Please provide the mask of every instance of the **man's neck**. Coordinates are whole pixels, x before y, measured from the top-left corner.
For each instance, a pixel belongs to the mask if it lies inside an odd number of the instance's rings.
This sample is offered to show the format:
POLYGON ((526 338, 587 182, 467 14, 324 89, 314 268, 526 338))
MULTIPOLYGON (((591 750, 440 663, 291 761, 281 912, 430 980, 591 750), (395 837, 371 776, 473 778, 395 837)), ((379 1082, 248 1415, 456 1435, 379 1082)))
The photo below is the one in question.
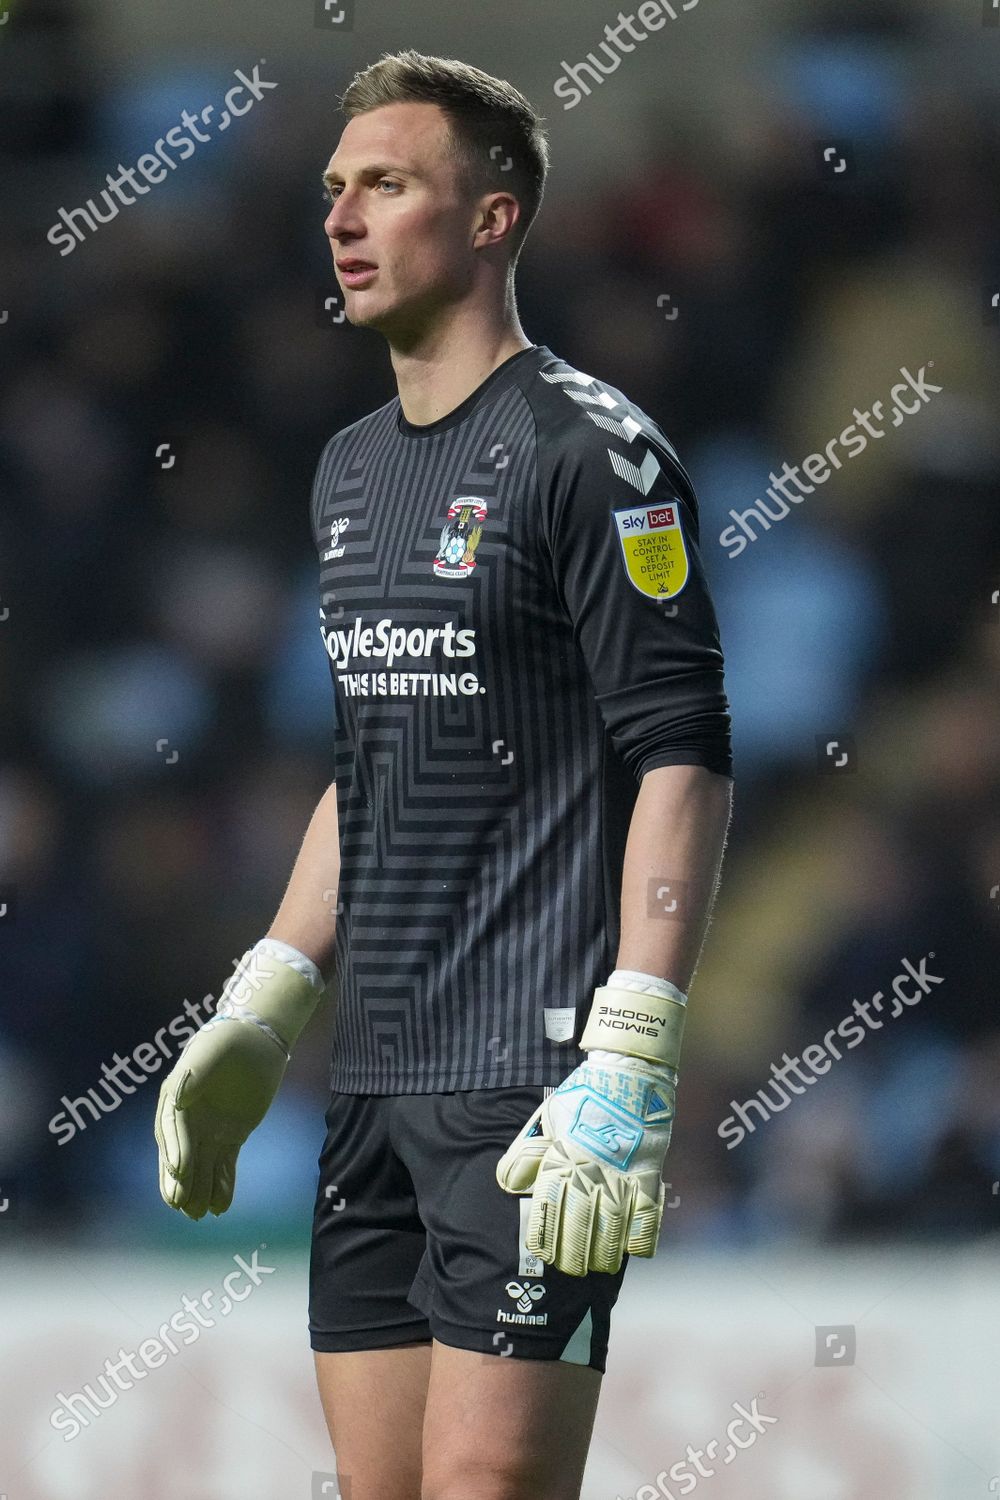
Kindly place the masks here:
POLYGON ((392 349, 392 361, 404 418, 416 425, 428 425, 449 414, 480 386, 495 369, 519 351, 533 346, 518 323, 498 327, 494 338, 470 340, 462 333, 446 334, 435 340, 433 346, 403 353, 396 349, 392 349))

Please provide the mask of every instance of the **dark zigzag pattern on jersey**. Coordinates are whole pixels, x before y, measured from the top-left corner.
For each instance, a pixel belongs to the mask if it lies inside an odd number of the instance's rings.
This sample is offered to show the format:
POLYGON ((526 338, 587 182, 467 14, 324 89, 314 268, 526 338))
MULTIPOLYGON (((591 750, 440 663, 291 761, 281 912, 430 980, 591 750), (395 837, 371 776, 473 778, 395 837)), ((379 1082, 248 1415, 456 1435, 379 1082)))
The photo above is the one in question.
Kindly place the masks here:
MULTIPOLYGON (((384 700, 349 701, 349 720, 360 712, 358 786, 350 793, 344 858, 357 876, 371 864, 367 884, 338 928, 338 967, 346 989, 330 1077, 334 1089, 392 1093, 505 1085, 531 1077, 557 1081, 576 1059, 573 1046, 555 1048, 542 1030, 542 1006, 581 1007, 613 965, 622 850, 636 793, 634 773, 612 750, 601 702, 621 717, 615 680, 604 676, 599 700, 561 597, 578 493, 591 525, 596 487, 623 481, 610 455, 635 459, 643 442, 670 468, 670 450, 660 429, 614 387, 581 375, 546 349, 526 356, 505 386, 453 426, 415 439, 396 430, 397 400, 338 434, 322 458, 313 502, 319 501, 318 542, 342 505, 360 519, 387 500, 396 518, 394 538, 355 531, 369 547, 354 593, 370 624, 381 612, 405 621, 408 601, 422 624, 435 624, 440 590, 487 581, 487 590, 452 594, 454 600, 489 601, 485 618, 455 618, 456 627, 476 624, 494 643, 489 662, 469 661, 491 684, 486 700, 384 700), (532 475, 514 506, 505 514, 504 579, 434 580, 436 591, 423 593, 424 551, 429 571, 448 500, 464 492, 488 497, 491 451, 499 441, 502 455, 532 475), (579 455, 586 467, 568 495, 553 467, 579 455), (518 644, 508 643, 502 606, 507 593, 518 599, 518 644), (501 782, 491 744, 500 738, 516 753, 501 782), (504 786, 519 790, 519 824, 504 799, 504 786), (557 532, 561 543, 557 584, 550 549, 557 532), (482 442, 457 450, 465 432, 482 433, 482 442), (482 848, 460 838, 474 821, 482 848), (380 489, 379 473, 393 463, 399 472, 380 489), (485 790, 480 818, 474 818, 476 786, 485 790), (463 785, 464 806, 446 794, 463 785)), ((642 682, 631 670, 631 638, 605 610, 604 633, 622 668, 622 689, 642 682)), ((338 730, 336 780, 347 789, 352 781, 351 748, 338 730)), ((435 657, 396 664, 409 669, 468 666, 468 662, 442 663, 439 646, 435 657)), ((603 545, 599 580, 619 578, 603 545)), ((686 477, 677 465, 679 493, 689 494, 686 477)))
MULTIPOLYGON (((399 980, 398 957, 372 922, 379 914, 362 889, 352 891, 355 945, 376 950, 355 960, 358 976, 376 976, 378 997, 371 996, 351 1039, 352 1051, 367 1030, 388 1074, 408 1056, 452 1057, 457 1040, 450 1022, 466 1008, 448 988, 435 997, 427 993, 427 975, 454 945, 453 914, 442 910, 440 924, 426 889, 420 906, 408 905, 409 887, 425 879, 428 859, 439 862, 443 904, 452 900, 456 882, 487 891, 504 883, 523 848, 526 831, 506 814, 494 829, 490 847, 471 843, 442 865, 440 839, 460 840, 463 818, 449 794, 452 780, 468 780, 470 754, 478 752, 483 790, 512 786, 522 755, 559 774, 570 750, 553 716, 553 704, 543 705, 536 719, 529 719, 530 743, 513 747, 502 726, 517 720, 509 697, 527 674, 515 634, 514 656, 488 696, 432 700, 422 739, 413 730, 420 722, 413 701, 397 704, 381 700, 367 708, 365 725, 373 749, 357 768, 376 815, 373 831, 377 868, 388 875, 379 892, 401 913, 392 935, 396 945, 419 939, 424 950, 410 953, 405 985, 399 980), (449 807, 459 816, 442 818, 442 806, 449 807), (485 750, 501 739, 496 756, 485 750), (507 768, 501 762, 513 750, 514 759, 507 768), (396 779, 389 778, 392 759, 396 761, 396 779)), ((431 567, 448 501, 460 494, 481 495, 490 505, 483 540, 502 517, 510 539, 526 547, 523 507, 535 501, 534 423, 526 401, 514 388, 456 431, 407 445, 407 486, 420 495, 431 469, 447 472, 449 483, 431 528, 422 514, 409 517, 409 532, 394 539, 401 556, 417 555, 394 576, 387 574, 388 536, 355 531, 353 540, 370 544, 365 574, 393 599, 393 620, 406 624, 400 600, 427 598, 428 581, 438 590, 499 589, 502 570, 491 565, 489 548, 481 548, 479 565, 469 580, 434 580, 431 567), (507 462, 499 470, 495 459, 497 442, 507 462)), ((320 525, 341 514, 363 513, 366 474, 376 484, 381 452, 392 433, 391 409, 344 463, 341 482, 322 494, 320 525)), ((463 1066, 487 1066, 501 1020, 484 1017, 486 1026, 469 1029, 463 1066)), ((520 931, 533 941, 535 914, 544 909, 543 893, 526 891, 520 931)), ((530 1034, 510 1036, 510 1021, 495 1050, 515 1062, 532 1041, 530 1034)), ((466 912, 470 923, 488 933, 491 916, 481 895, 479 909, 466 912)), ((350 883, 351 840, 345 844, 345 873, 350 883)), ((349 617, 352 590, 343 590, 341 603, 349 617)), ((538 815, 522 811, 517 822, 530 826, 538 815)), ((403 481, 390 467, 385 476, 390 484, 403 481)))

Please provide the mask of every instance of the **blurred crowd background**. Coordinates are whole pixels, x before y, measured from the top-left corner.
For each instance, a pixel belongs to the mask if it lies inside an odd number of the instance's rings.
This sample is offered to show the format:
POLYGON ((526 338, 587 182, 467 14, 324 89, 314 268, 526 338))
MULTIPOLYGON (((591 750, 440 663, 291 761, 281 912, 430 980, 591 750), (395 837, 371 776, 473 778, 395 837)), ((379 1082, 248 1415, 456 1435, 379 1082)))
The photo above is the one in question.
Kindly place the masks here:
MULTIPOLYGON (((507 73, 548 117, 554 169, 520 264, 518 307, 528 337, 623 390, 658 420, 681 454, 701 499, 701 545, 720 617, 734 727, 735 811, 719 901, 692 997, 664 1235, 679 1244, 714 1246, 980 1235, 1000 1217, 1000 757, 1000 453, 996 417, 1000 267, 996 86, 1000 34, 974 6, 776 4, 692 8, 568 113, 550 93, 558 69, 596 47, 609 12, 581 5, 547 50, 506 32, 503 49, 475 23, 364 32, 360 9, 349 49, 335 50, 308 16, 265 54, 282 86, 64 259, 45 237, 58 212, 95 195, 116 163, 133 163, 185 109, 199 110, 263 55, 251 18, 199 48, 190 35, 126 63, 127 15, 40 0, 0 23, 4 175, 0 272, 0 1181, 6 1232, 26 1239, 183 1243, 192 1227, 159 1203, 151 1125, 162 1071, 60 1146, 48 1121, 191 1002, 219 989, 235 958, 269 926, 314 805, 332 777, 333 707, 307 509, 314 468, 327 437, 396 394, 385 344, 323 306, 336 291, 318 178, 340 135, 336 96, 378 52, 413 45, 507 73), (866 1040, 734 1151, 718 1136, 720 1121, 770 1081, 769 1065, 810 1043, 923 956, 945 982, 866 1040), (899 379, 902 365, 943 389, 732 559, 719 533, 766 491, 768 472, 822 448, 899 379), (833 739, 852 745, 850 763, 835 771, 817 748, 833 739), (822 164, 824 142, 846 163, 837 176, 822 164)), ((243 1153, 234 1216, 304 1244, 323 1129, 329 1014, 310 1027, 276 1107, 243 1153)))

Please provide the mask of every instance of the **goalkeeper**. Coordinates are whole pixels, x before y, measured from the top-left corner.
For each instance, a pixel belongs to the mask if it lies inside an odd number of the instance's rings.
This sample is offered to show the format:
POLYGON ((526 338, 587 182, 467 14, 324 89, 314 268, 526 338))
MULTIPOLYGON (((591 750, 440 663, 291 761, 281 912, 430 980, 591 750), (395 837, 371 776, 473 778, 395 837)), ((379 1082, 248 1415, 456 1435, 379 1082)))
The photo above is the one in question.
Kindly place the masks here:
POLYGON ((524 336, 513 300, 514 261, 541 199, 548 154, 540 119, 513 86, 458 61, 408 52, 380 59, 351 83, 342 103, 349 120, 324 174, 330 205, 324 224, 348 321, 386 337, 399 395, 331 436, 317 463, 310 519, 319 563, 320 630, 336 697, 333 783, 318 804, 275 919, 228 980, 216 1017, 191 1039, 161 1089, 156 1124, 163 1200, 192 1219, 225 1212, 237 1188, 238 1150, 267 1110, 326 983, 335 981, 334 1034, 310 1260, 309 1339, 338 1466, 356 1500, 577 1500, 606 1363, 611 1315, 631 1255, 650 1257, 658 1245, 687 1001, 715 893, 730 812, 733 765, 721 643, 699 544, 699 508, 690 479, 658 423, 620 390, 524 336))

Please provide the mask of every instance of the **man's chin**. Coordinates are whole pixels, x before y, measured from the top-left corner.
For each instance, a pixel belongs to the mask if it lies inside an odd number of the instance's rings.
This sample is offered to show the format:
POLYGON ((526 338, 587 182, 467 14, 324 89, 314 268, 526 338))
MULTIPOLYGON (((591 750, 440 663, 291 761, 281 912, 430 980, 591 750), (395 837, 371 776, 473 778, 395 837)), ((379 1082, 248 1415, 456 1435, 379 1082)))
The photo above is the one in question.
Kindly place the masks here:
POLYGON ((372 318, 377 316, 376 308, 378 304, 367 289, 348 290, 344 293, 342 288, 346 317, 350 322, 367 326, 372 318))
POLYGON ((354 326, 369 329, 380 333, 389 338, 397 327, 401 320, 391 307, 368 300, 362 297, 349 300, 345 306, 346 320, 354 326))
POLYGON ((374 326, 372 320, 375 316, 374 312, 369 312, 355 301, 348 301, 345 306, 345 317, 347 322, 354 326, 361 327, 369 327, 374 326))

